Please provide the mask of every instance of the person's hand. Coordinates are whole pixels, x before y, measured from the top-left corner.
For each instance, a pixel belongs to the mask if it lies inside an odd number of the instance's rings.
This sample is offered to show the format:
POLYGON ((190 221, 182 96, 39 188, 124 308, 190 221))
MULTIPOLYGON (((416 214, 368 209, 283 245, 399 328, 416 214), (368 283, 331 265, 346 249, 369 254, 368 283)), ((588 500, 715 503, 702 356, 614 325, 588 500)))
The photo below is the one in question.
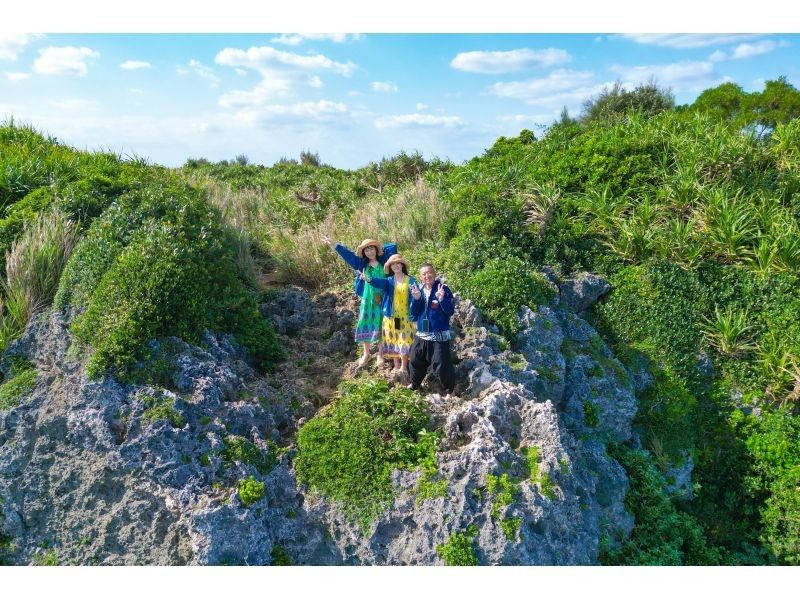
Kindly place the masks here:
POLYGON ((421 297, 421 293, 417 285, 413 284, 411 290, 412 296, 414 299, 418 299, 421 297))
POLYGON ((445 296, 445 292, 444 287, 441 283, 436 293, 436 296, 440 302, 443 300, 445 296))
POLYGON ((328 245, 329 246, 331 246, 333 243, 332 239, 325 235, 322 235, 322 242, 328 245))
POLYGON ((360 275, 360 279, 368 281, 368 280, 363 272, 361 272, 360 275))

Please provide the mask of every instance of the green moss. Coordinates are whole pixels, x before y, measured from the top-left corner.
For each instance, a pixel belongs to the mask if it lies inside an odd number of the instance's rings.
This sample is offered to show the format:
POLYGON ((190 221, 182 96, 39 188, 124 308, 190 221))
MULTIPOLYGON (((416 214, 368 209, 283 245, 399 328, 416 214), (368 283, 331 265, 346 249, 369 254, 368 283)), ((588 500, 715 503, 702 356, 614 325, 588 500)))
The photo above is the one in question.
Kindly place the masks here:
POLYGON ((267 449, 263 450, 250 441, 243 437, 232 435, 224 438, 224 447, 220 454, 226 464, 230 465, 237 461, 245 464, 254 466, 260 474, 265 475, 271 471, 277 463, 277 459, 274 445, 270 443, 267 449))
POLYGON ((287 550, 278 544, 274 544, 271 552, 272 564, 274 566, 291 566, 292 564, 291 558, 287 550))
POLYGON ((51 549, 41 553, 37 553, 33 555, 32 561, 34 565, 39 566, 59 566, 58 557, 57 553, 55 549, 51 549))
POLYGON ((160 420, 166 420, 175 428, 182 428, 186 423, 185 417, 178 411, 174 408, 174 399, 163 395, 159 396, 149 393, 145 393, 142 398, 147 408, 142 414, 141 419, 146 422, 150 422, 160 420))
POLYGON ((473 566, 478 564, 477 556, 475 551, 474 538, 477 534, 477 529, 474 525, 470 525, 464 532, 458 532, 452 535, 447 542, 441 544, 436 547, 436 551, 440 558, 442 558, 448 566, 473 566))
POLYGON ((539 477, 539 447, 533 445, 522 448, 521 452, 525 458, 525 462, 528 473, 529 479, 534 482, 537 482, 539 477))
POLYGON ((493 500, 492 504, 491 513, 492 518, 498 518, 502 509, 514 502, 518 490, 514 484, 509 479, 508 474, 504 473, 500 476, 495 476, 489 473, 486 477, 487 489, 493 500))
POLYGON ((264 496, 265 488, 265 483, 257 480, 252 476, 239 481, 238 486, 238 494, 244 506, 248 507, 258 501, 264 496))
POLYGON ((539 480, 539 487, 542 494, 544 496, 549 500, 554 500, 557 496, 555 492, 555 488, 558 488, 553 481, 548 473, 541 473, 539 480))
POLYGON ((501 528, 507 540, 512 541, 516 539, 521 526, 522 521, 521 518, 515 517, 513 518, 509 518, 503 519, 500 523, 501 528))
POLYGON ((425 476, 435 472, 434 440, 426 431, 428 417, 424 400, 408 389, 395 387, 391 391, 384 380, 369 380, 365 382, 343 383, 339 391, 339 397, 303 427, 297 437, 297 455, 294 462, 299 482, 308 485, 315 491, 339 504, 346 515, 366 527, 376 517, 386 509, 393 499, 394 493, 391 483, 392 469, 413 469, 423 465, 425 476))
POLYGON ((4 410, 12 408, 18 405, 20 399, 30 394, 35 388, 37 376, 37 371, 32 363, 25 360, 19 360, 13 363, 9 371, 10 377, 0 385, 0 410, 4 410))

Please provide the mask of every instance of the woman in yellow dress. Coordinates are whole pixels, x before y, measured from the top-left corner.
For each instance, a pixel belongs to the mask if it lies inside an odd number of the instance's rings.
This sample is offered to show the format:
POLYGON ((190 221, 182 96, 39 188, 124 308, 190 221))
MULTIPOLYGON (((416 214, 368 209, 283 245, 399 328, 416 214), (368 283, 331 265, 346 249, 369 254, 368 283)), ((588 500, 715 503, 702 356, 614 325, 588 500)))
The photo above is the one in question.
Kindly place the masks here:
POLYGON ((410 307, 411 288, 415 283, 414 278, 408 275, 409 266, 407 261, 397 253, 389 258, 384 267, 384 272, 389 278, 374 277, 366 278, 369 284, 383 291, 383 298, 381 307, 383 315, 381 342, 384 357, 393 359, 394 365, 393 372, 403 372, 408 373, 408 362, 410 350, 416 330, 416 325, 411 319, 410 307))

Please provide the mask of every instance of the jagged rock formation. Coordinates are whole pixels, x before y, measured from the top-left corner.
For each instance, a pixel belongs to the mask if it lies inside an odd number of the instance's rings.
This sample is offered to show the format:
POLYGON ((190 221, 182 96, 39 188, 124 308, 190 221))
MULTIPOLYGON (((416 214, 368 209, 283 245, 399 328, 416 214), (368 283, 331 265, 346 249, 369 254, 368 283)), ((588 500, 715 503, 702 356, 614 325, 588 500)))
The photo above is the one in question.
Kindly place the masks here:
POLYGON ((475 553, 482 564, 591 564, 597 561, 601 537, 613 542, 628 535, 634 523, 622 504, 628 487, 624 470, 606 454, 605 443, 629 440, 635 407, 633 379, 584 320, 554 305, 521 311, 523 327, 513 351, 468 301, 459 301, 454 323, 458 378, 456 397, 427 394, 434 423, 443 429, 444 439, 437 456, 438 478, 446 481, 446 495, 421 500, 417 492, 421 472, 395 471, 396 498, 390 509, 366 530, 345 518, 336 506, 298 486, 292 469, 293 441, 297 429, 325 403, 355 352, 351 334, 356 308, 353 298, 325 294, 312 299, 299 289, 288 289, 263 310, 273 319, 289 357, 272 375, 257 375, 226 337, 207 333, 199 348, 171 338, 151 348, 171 364, 158 384, 122 384, 110 378, 90 382, 71 348, 70 313, 41 316, 5 354, 5 368, 13 354, 31 361, 38 371, 35 389, 14 408, 0 412, 0 532, 12 546, 3 557, 9 563, 26 564, 52 551, 61 564, 270 564, 289 558, 294 564, 442 564, 436 548, 466 529, 474 529, 475 553), (247 478, 265 485, 255 498, 236 488, 247 478))

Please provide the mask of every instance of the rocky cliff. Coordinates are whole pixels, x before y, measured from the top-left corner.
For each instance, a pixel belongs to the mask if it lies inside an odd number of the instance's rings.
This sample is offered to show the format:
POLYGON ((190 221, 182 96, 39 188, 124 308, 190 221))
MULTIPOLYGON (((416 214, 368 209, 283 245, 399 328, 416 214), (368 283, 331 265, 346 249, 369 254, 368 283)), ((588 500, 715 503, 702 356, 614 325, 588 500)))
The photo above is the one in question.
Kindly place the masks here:
POLYGON ((628 485, 624 469, 606 453, 606 443, 631 440, 636 386, 647 383, 624 368, 579 313, 593 301, 585 295, 608 289, 587 277, 561 286, 561 300, 520 313, 523 329, 511 347, 468 301, 460 300, 454 322, 458 384, 454 396, 444 396, 425 385, 432 426, 442 431, 436 466, 441 492, 425 499, 418 492, 421 471, 394 471, 395 499, 390 508, 367 528, 345 517, 339 506, 297 484, 292 465, 295 433, 327 400, 355 354, 351 338, 355 307, 352 298, 325 294, 312 298, 297 288, 284 291, 263 311, 272 318, 290 357, 274 373, 257 374, 227 337, 207 333, 197 347, 173 338, 151 343, 152 355, 133 381, 87 380, 81 351, 68 331, 70 313, 48 313, 37 318, 3 358, 5 377, 13 378, 13 364, 26 363, 36 371, 35 383, 0 414, 0 480, 2 560, 14 564, 57 562, 61 564, 443 564, 448 546, 466 545, 480 564, 596 564, 601 542, 615 543, 629 534, 634 522, 623 505, 628 485))

